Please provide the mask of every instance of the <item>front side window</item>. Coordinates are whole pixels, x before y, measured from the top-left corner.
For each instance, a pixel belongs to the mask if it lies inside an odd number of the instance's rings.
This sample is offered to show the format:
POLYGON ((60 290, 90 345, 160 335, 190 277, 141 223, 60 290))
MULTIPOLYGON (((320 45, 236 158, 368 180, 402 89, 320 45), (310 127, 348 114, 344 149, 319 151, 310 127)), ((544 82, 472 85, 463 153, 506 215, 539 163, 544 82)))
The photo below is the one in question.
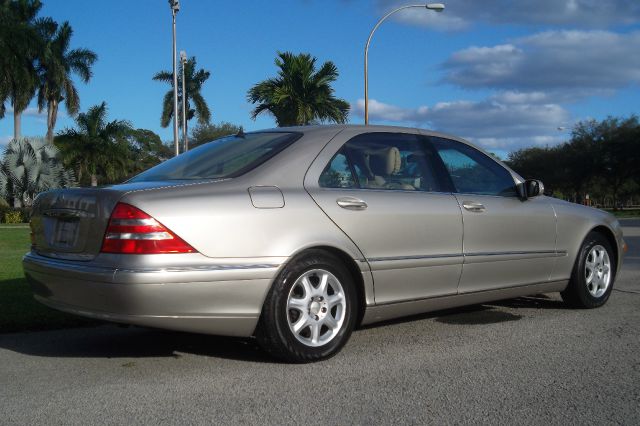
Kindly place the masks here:
POLYGON ((219 179, 236 177, 255 168, 280 152, 299 138, 302 134, 289 132, 256 132, 226 137, 207 143, 162 163, 132 178, 130 182, 177 180, 219 179))
POLYGON ((448 171, 452 182, 457 192, 471 194, 506 196, 516 196, 514 179, 507 170, 481 152, 463 143, 446 139, 433 137, 431 140, 434 147, 448 171))
POLYGON ((431 151, 423 139, 416 135, 406 134, 384 133, 380 132, 361 134, 349 140, 333 158, 321 176, 319 181, 320 187, 355 187, 365 189, 376 189, 418 191, 441 191, 441 186, 436 177, 434 165, 436 154, 431 151), (343 186, 351 180, 342 179, 342 186, 334 185, 336 170, 335 164, 344 170, 343 174, 351 176, 353 180, 353 186, 343 186))

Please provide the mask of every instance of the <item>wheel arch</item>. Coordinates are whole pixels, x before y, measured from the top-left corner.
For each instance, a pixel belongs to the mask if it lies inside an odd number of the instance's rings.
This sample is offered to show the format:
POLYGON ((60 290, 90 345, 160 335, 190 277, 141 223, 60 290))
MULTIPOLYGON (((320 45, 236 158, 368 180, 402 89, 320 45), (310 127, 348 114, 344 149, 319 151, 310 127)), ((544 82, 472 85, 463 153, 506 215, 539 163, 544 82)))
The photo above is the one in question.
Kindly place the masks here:
POLYGON ((357 261, 345 251, 334 246, 326 245, 315 245, 301 249, 291 256, 288 261, 282 265, 276 277, 279 276, 283 268, 288 264, 294 261, 299 257, 311 251, 323 251, 337 258, 347 269, 350 274, 354 284, 357 296, 358 316, 356 322, 356 326, 360 325, 364 316, 367 304, 367 286, 363 277, 363 273, 358 265, 357 261))
POLYGON ((619 254, 618 250, 619 250, 617 241, 615 235, 611 229, 606 226, 602 225, 598 225, 590 230, 589 233, 594 232, 598 233, 604 236, 612 247, 614 258, 614 263, 616 266, 616 275, 619 264, 619 254))

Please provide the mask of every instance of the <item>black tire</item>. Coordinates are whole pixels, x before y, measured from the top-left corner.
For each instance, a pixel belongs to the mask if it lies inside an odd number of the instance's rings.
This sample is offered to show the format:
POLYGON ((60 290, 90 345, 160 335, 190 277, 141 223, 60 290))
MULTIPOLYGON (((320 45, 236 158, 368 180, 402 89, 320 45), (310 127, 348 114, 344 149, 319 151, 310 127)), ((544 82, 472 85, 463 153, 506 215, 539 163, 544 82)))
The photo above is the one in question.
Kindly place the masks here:
POLYGON ((586 309, 596 308, 604 305, 610 296, 614 284, 616 269, 616 260, 611 245, 605 236, 598 232, 591 231, 586 237, 581 247, 574 265, 570 281, 566 289, 561 294, 563 301, 570 307, 586 309), (610 276, 608 286, 604 292, 596 297, 590 292, 590 288, 587 279, 586 263, 592 249, 597 246, 603 247, 607 253, 610 266, 610 276))
MULTIPOLYGON (((256 338, 263 349, 276 358, 289 362, 300 363, 311 362, 329 358, 334 355, 342 348, 349 338, 356 322, 358 305, 356 292, 351 274, 338 258, 322 250, 310 250, 300 255, 287 264, 276 279, 266 297, 256 333, 256 338), (331 340, 322 345, 313 347, 299 341, 302 332, 297 338, 289 324, 292 319, 291 314, 295 317, 296 311, 288 308, 289 296, 298 279, 309 274, 315 274, 311 271, 326 271, 333 275, 339 282, 346 301, 340 308, 342 324, 330 330, 324 326, 318 326, 320 331, 330 332, 331 340)), ((317 320, 318 316, 314 317, 310 311, 309 320, 317 320)), ((329 307, 327 315, 333 315, 334 309, 329 307)), ((314 290, 320 287, 314 286, 314 290)))

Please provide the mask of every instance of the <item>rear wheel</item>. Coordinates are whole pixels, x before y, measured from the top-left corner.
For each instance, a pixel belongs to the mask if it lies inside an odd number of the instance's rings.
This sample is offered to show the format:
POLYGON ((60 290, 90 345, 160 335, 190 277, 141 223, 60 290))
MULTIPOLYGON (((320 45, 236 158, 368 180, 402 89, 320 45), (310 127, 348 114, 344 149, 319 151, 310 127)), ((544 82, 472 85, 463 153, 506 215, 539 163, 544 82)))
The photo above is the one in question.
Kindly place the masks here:
POLYGON ((597 232, 592 232, 587 235, 582 245, 576 261, 568 287, 561 294, 562 298, 569 306, 581 308, 595 308, 603 305, 608 299, 612 290, 615 274, 615 260, 612 248, 608 240, 601 234, 597 232))
POLYGON ((267 296, 256 334, 257 339, 263 348, 275 357, 291 362, 309 362, 327 358, 338 352, 347 341, 355 325, 357 304, 355 290, 349 272, 337 258, 323 251, 313 250, 305 253, 292 261, 281 273, 274 283, 267 296))

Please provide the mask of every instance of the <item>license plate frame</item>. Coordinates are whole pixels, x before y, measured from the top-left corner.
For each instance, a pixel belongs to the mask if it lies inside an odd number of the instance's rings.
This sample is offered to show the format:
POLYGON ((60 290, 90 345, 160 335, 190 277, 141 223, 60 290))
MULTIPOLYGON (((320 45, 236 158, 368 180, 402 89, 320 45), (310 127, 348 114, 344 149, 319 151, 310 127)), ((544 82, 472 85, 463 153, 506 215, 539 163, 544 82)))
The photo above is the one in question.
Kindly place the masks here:
POLYGON ((53 244, 54 246, 62 248, 71 248, 75 246, 77 241, 79 226, 79 218, 71 218, 69 219, 58 219, 56 223, 53 244))

